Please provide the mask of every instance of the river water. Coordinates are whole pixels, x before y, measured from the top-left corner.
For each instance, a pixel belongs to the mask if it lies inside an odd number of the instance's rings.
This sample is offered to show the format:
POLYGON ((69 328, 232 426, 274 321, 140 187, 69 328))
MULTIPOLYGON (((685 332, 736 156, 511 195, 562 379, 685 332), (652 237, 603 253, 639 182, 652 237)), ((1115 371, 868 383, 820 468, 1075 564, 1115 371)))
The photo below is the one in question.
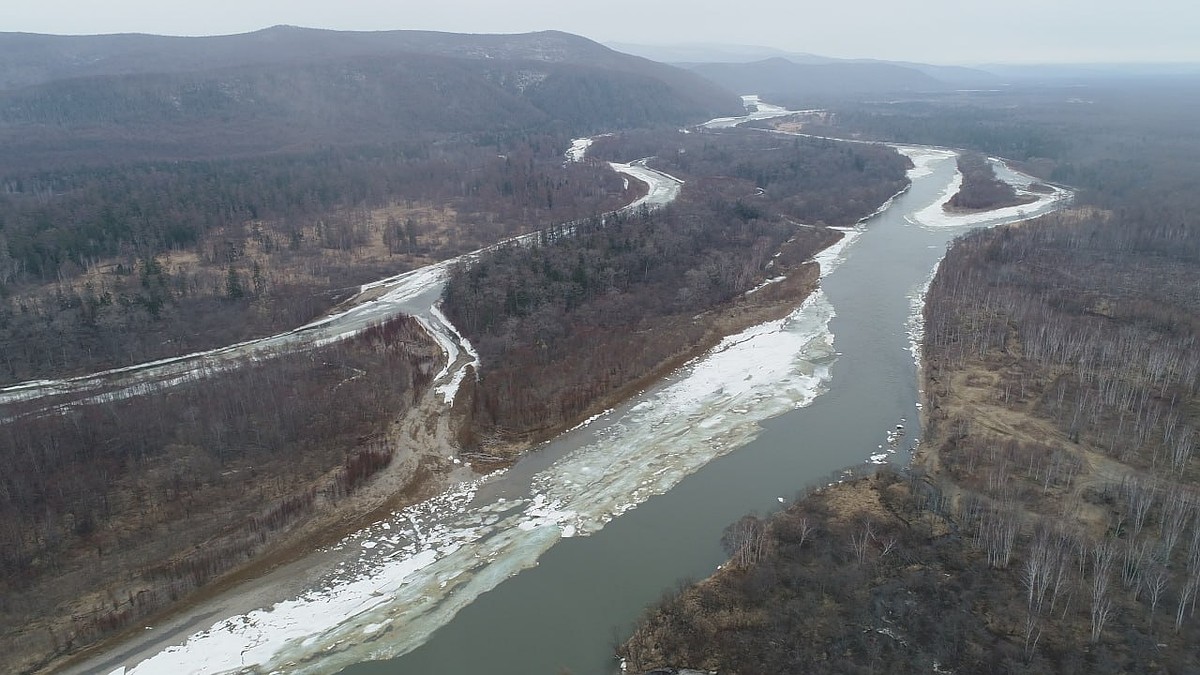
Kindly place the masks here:
MULTIPOLYGON (((709 459, 665 490, 586 537, 567 538, 543 553, 536 564, 475 599, 422 645, 397 659, 359 664, 343 671, 353 675, 392 673, 603 674, 617 672, 612 647, 624 638, 643 609, 681 579, 707 577, 726 557, 718 544, 724 527, 749 511, 771 512, 801 489, 863 462, 906 461, 918 433, 918 381, 914 356, 921 296, 949 241, 973 227, 1018 219, 1053 207, 1048 203, 1004 213, 955 217, 944 215, 939 204, 958 188, 953 154, 930 148, 903 148, 916 162, 910 190, 865 224, 842 251, 825 257, 837 267, 822 280, 822 291, 780 329, 799 337, 767 346, 740 365, 753 369, 757 358, 776 359, 792 368, 790 375, 775 372, 761 383, 767 387, 729 405, 720 392, 703 391, 704 404, 671 413, 684 415, 680 425, 635 418, 641 406, 661 406, 667 392, 695 375, 687 369, 589 427, 550 444, 509 476, 499 493, 517 493, 533 474, 550 472, 615 426, 656 423, 667 442, 645 448, 645 461, 654 464, 659 453, 688 455, 691 445, 708 445, 709 459)), ((731 363, 719 367, 731 383, 755 377, 731 363)))
MULTIPOLYGON (((905 461, 917 435, 918 391, 914 359, 921 295, 950 239, 974 227, 1012 221, 1056 208, 1065 192, 1036 204, 989 215, 949 216, 939 207, 958 187, 953 152, 934 148, 900 147, 914 162, 910 189, 819 257, 823 272, 822 287, 788 318, 743 331, 631 401, 538 448, 513 467, 410 508, 344 540, 333 552, 343 561, 298 598, 224 620, 132 668, 133 673, 242 670, 372 673, 609 674, 618 668, 612 652, 644 608, 681 579, 706 577, 726 558, 719 545, 723 527, 750 511, 771 512, 801 489, 826 480, 843 468, 871 462, 905 461)), ((1004 168, 998 173, 1018 184, 1027 180, 1004 168)))

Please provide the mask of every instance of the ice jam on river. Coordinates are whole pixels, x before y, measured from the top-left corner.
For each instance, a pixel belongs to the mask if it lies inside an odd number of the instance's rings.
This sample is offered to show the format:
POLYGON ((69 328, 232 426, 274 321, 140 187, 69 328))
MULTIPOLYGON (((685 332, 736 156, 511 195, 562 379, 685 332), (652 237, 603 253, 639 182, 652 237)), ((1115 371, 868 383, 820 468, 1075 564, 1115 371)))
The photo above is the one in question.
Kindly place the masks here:
MULTIPOLYGON (((119 673, 155 673, 251 671, 328 672, 360 661, 398 656, 419 646, 464 607, 521 570, 536 565, 540 556, 565 537, 588 536, 653 496, 664 493, 714 459, 749 443, 761 430, 760 422, 814 402, 826 389, 836 354, 830 324, 836 309, 819 289, 788 317, 747 329, 680 369, 663 383, 568 433, 575 440, 566 451, 525 462, 456 487, 344 539, 331 553, 341 561, 303 594, 254 611, 222 619, 139 663, 115 669, 119 673)), ((923 228, 962 228, 1011 222, 1049 212, 1070 197, 1060 189, 1047 194, 1029 192, 1032 179, 1004 167, 997 174, 1037 199, 1015 211, 957 215, 941 208, 958 187, 956 173, 934 200, 904 214, 910 223, 923 228)), ((386 281, 394 299, 424 318, 445 343, 452 364, 473 359, 466 344, 432 308, 444 272, 435 266, 386 281)), ((913 184, 945 179, 947 171, 933 171, 956 158, 951 150, 914 146, 894 146, 914 162, 908 175, 913 184)), ((869 219, 817 257, 823 279, 833 273, 870 229, 869 219)), ((757 112, 745 118, 715 121, 714 126, 732 126, 741 121, 785 114, 784 110, 759 104, 757 112)), ((669 201, 679 189, 678 181, 665 181, 656 199, 669 201)), ((453 397, 455 370, 448 368, 440 383, 447 398, 453 397)), ((910 324, 912 340, 919 339, 919 320, 910 324)), ((583 156, 587 143, 576 142, 573 155, 583 156)), ((647 170, 643 163, 621 171, 647 170)), ((914 316, 919 317, 920 299, 913 303, 914 316)))

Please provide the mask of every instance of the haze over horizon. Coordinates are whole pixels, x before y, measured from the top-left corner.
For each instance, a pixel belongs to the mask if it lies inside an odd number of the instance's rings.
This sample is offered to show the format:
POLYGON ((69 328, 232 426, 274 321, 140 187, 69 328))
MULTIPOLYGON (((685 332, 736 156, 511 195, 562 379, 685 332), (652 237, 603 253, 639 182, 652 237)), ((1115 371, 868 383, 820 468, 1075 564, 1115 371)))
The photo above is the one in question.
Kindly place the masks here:
POLYGON ((217 35, 249 32, 281 24, 340 30, 430 30, 471 33, 510 33, 557 29, 602 41, 659 45, 702 43, 755 45, 842 58, 868 58, 950 64, 1016 63, 1145 63, 1200 62, 1200 5, 1174 0, 1155 0, 1134 5, 1116 0, 1065 0, 1053 3, 1013 0, 1002 3, 963 3, 952 0, 928 0, 918 5, 856 0, 839 3, 803 3, 766 0, 748 6, 723 2, 666 0, 651 4, 630 0, 590 4, 552 0, 448 0, 438 3, 394 3, 372 0, 333 4, 314 0, 282 0, 164 3, 148 0, 112 0, 101 5, 76 0, 20 4, 7 9, 0 31, 78 35, 118 33, 147 33, 165 35, 217 35))

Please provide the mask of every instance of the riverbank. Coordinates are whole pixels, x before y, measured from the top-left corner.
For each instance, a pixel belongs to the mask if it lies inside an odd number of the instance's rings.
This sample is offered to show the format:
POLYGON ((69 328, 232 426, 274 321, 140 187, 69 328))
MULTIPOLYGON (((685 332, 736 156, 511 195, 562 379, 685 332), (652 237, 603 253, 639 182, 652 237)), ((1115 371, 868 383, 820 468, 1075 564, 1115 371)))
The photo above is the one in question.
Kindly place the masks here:
MULTIPOLYGON (((451 522, 454 546, 438 546, 438 562, 415 576, 395 577, 409 586, 388 605, 403 613, 407 597, 431 597, 438 617, 428 617, 435 624, 505 577, 536 562, 540 551, 569 533, 594 533, 615 516, 665 490, 720 455, 742 445, 760 432, 755 420, 809 404, 823 389, 832 357, 827 327, 832 310, 819 292, 794 316, 722 345, 720 365, 697 364, 697 372, 668 396, 651 396, 636 405, 635 418, 619 423, 640 435, 636 440, 607 439, 605 447, 554 465, 545 477, 536 477, 533 499, 504 502, 512 517, 488 507, 488 501, 468 505, 467 497, 439 520, 451 522), (627 458, 607 447, 612 444, 638 449, 627 458), (662 442, 641 437, 651 433, 668 435, 662 442), (456 587, 462 591, 463 598, 449 596, 456 587), (719 408, 714 408, 712 396, 719 396, 719 408), (484 528, 472 523, 484 518, 484 528), (751 344, 765 342, 756 351, 751 344)), ((326 651, 321 645, 336 644, 339 651, 356 642, 378 659, 379 649, 398 654, 420 642, 428 629, 426 619, 402 618, 382 605, 362 615, 345 613, 346 629, 314 632, 313 650, 326 651), (386 628, 394 622, 405 627, 401 632, 386 628), (386 632, 387 641, 375 641, 386 632)), ((392 518, 344 545, 372 553, 385 548, 382 537, 395 541, 398 522, 392 518)), ((420 528, 406 526, 402 537, 423 539, 430 525, 423 520, 420 528)), ((386 570, 372 576, 377 587, 392 587, 392 573, 386 570)), ((213 649, 199 644, 191 653, 195 659, 213 649)), ((250 620, 274 623, 276 618, 255 614, 250 620)), ((896 417, 880 428, 894 426, 896 417)), ((880 288, 897 289, 893 282, 880 288)), ((509 481, 488 480, 491 485, 509 481)), ((911 202, 907 195, 898 201, 911 202)))
POLYGON ((320 500, 313 515, 281 535, 265 551, 201 587, 183 599, 143 619, 122 632, 107 637, 75 653, 59 657, 38 670, 48 672, 104 672, 120 664, 109 652, 120 651, 134 639, 140 643, 135 653, 144 657, 183 640, 209 617, 239 614, 298 593, 311 579, 340 560, 328 550, 346 537, 394 512, 433 497, 453 485, 472 478, 473 473, 455 456, 450 423, 443 411, 443 404, 431 385, 422 394, 419 403, 392 424, 386 435, 401 450, 391 463, 356 492, 335 501, 320 500))
POLYGON ((1177 309, 1181 298, 1157 293, 1157 282, 1191 276, 1185 265, 1121 248, 1117 217, 1085 209, 965 237, 949 252, 929 292, 922 363, 924 448, 906 473, 886 473, 825 488, 767 520, 741 520, 730 533, 732 559, 719 573, 657 605, 622 650, 633 669, 684 665, 728 672, 851 672, 887 664, 888 672, 1109 672, 1188 671, 1195 666, 1194 644, 1200 631, 1189 610, 1200 584, 1200 543, 1194 494, 1199 471, 1191 457, 1196 389, 1194 366, 1160 368, 1156 363, 1194 364, 1196 321, 1177 309), (1108 281, 1115 249, 1121 251, 1126 284, 1115 290, 1108 281), (1170 395, 1135 397, 1153 381, 1170 395), (1091 359, 1061 358, 1065 351, 1097 354, 1091 359), (1150 317, 1176 316, 1175 323, 1149 322, 1150 317), (1017 261, 1026 263, 1024 275, 1010 272, 1017 261), (1102 397, 1100 387, 1127 395, 1102 397), (806 635, 800 643, 779 636, 806 635))
MULTIPOLYGON (((995 589, 979 588, 976 581, 995 573, 973 547, 957 510, 970 501, 938 472, 947 431, 930 422, 945 412, 937 380, 926 375, 931 367, 923 350, 927 318, 909 326, 920 389, 919 417, 922 440, 914 450, 911 471, 900 476, 887 466, 878 475, 835 482, 767 519, 746 517, 729 527, 723 542, 732 557, 716 574, 652 607, 621 651, 631 670, 684 666, 724 672, 844 672, 853 665, 891 663, 895 672, 925 672, 951 666, 969 671, 983 665, 987 660, 952 661, 939 651, 941 645, 955 642, 974 655, 987 654, 994 640, 987 618, 969 614, 971 603, 991 602, 995 589), (921 588, 949 573, 954 575, 954 593, 930 590, 926 603, 916 608, 894 590, 921 588), (947 613, 962 615, 949 627, 937 621, 947 613), (799 646, 790 636, 807 635, 799 646)), ((933 228, 945 227, 955 215, 928 217, 956 192, 956 180, 908 223, 933 228)), ((1005 210, 959 216, 963 226, 1005 217, 1005 210)), ((934 282, 932 275, 915 295, 917 318, 922 314, 926 293, 934 282)), ((1065 197, 1060 193, 1042 198, 1041 208, 1061 203, 1065 197)))
MULTIPOLYGON (((443 409, 445 405, 431 391, 402 424, 404 441, 415 448, 416 471, 389 470, 352 504, 342 506, 338 513, 312 522, 289 537, 286 544, 199 592, 194 598, 145 622, 153 628, 130 630, 53 666, 67 672, 97 672, 139 662, 181 642, 216 617, 243 615, 260 607, 266 607, 290 598, 348 559, 346 552, 333 550, 346 538, 404 508, 472 480, 464 465, 456 462, 454 432, 443 409), (137 647, 122 647, 132 640, 137 640, 137 647)), ((751 326, 777 320, 794 311, 815 289, 819 271, 818 264, 808 262, 780 272, 780 278, 731 304, 695 318, 708 326, 704 340, 687 348, 617 396, 595 403, 586 418, 617 404, 720 343, 723 338, 751 326)), ((536 438, 521 446, 513 445, 506 460, 487 463, 474 462, 476 470, 501 471, 539 442, 536 438)), ((583 421, 576 420, 550 432, 553 436, 583 421)), ((835 232, 835 241, 843 236, 835 232)))

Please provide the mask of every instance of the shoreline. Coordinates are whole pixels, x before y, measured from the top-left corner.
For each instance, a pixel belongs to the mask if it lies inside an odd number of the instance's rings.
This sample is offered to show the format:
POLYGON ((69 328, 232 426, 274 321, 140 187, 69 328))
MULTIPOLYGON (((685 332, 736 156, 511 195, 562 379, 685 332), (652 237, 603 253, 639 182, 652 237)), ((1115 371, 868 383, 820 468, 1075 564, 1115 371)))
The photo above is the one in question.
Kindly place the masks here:
POLYGON ((948 200, 943 206, 943 211, 949 215, 971 215, 981 213, 986 213, 1002 209, 1016 207, 1025 206, 1038 202, 1041 195, 1035 194, 1027 194, 1023 195, 1019 195, 1017 199, 1005 201, 988 207, 974 208, 952 206, 948 200))
MULTIPOLYGON (((129 642, 138 631, 134 629, 104 641, 70 659, 74 667, 83 659, 100 660, 109 666, 131 655, 151 655, 167 644, 176 644, 191 634, 198 624, 220 614, 239 613, 225 611, 235 607, 262 607, 258 599, 288 597, 290 589, 301 588, 320 570, 335 562, 336 555, 322 556, 321 545, 299 540, 294 547, 287 547, 280 559, 249 566, 233 574, 230 582, 218 582, 202 597, 165 614, 167 635, 134 645, 129 642), (230 598, 236 588, 240 596, 230 598)), ((491 471, 471 474, 477 477, 510 466, 542 442, 570 429, 629 398, 710 350, 726 336, 737 333, 741 328, 757 325, 786 315, 800 305, 819 287, 817 281, 823 270, 811 276, 801 271, 817 267, 804 262, 791 268, 788 281, 763 286, 748 300, 739 299, 728 305, 702 314, 710 328, 696 344, 686 346, 641 377, 593 404, 576 419, 542 431, 511 445, 521 451, 519 456, 489 466, 491 471), (784 298, 787 292, 801 290, 798 297, 784 298)), ((357 531, 351 523, 372 523, 382 515, 462 483, 446 475, 433 473, 424 478, 420 497, 413 494, 408 502, 398 499, 369 511, 347 515, 333 533, 326 532, 323 538, 336 542, 357 531)), ((838 238, 817 252, 816 256, 843 240, 838 238)))
MULTIPOLYGON (((780 319, 798 308, 819 286, 820 269, 814 258, 844 240, 842 234, 814 254, 813 258, 790 269, 785 280, 762 288, 759 292, 702 314, 710 328, 702 339, 664 360, 649 372, 593 404, 577 418, 505 446, 518 452, 502 461, 488 462, 486 471, 453 463, 451 472, 436 465, 439 456, 454 457, 460 448, 447 443, 441 452, 417 457, 418 465, 400 492, 352 511, 339 510, 304 524, 279 544, 279 548, 234 570, 188 599, 77 652, 54 659, 35 672, 123 672, 123 661, 139 663, 171 646, 181 644, 210 622, 271 606, 303 592, 306 587, 350 555, 349 550, 331 551, 338 543, 395 512, 512 466, 541 444, 626 401, 717 346, 724 338, 747 328, 780 319), (153 638, 143 639, 153 630, 153 638)), ((430 411, 423 403, 407 421, 411 424, 429 420, 430 411)), ((438 420, 446 426, 451 416, 460 424, 462 417, 445 406, 438 420)), ((423 399, 436 399, 435 386, 430 386, 423 399)), ((378 492, 378 485, 367 489, 378 492)))

